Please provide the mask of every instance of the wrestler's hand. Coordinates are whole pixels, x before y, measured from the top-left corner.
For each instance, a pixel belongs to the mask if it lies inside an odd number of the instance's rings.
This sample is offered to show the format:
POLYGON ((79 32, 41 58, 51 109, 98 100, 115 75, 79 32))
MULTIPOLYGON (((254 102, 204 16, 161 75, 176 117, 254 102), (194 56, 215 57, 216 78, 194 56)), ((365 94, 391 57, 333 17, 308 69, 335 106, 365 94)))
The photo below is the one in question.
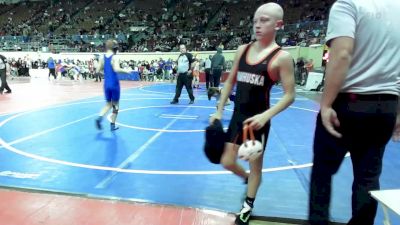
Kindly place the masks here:
POLYGON ((261 113, 263 114, 258 114, 245 120, 243 123, 244 125, 247 124, 248 124, 248 126, 254 130, 259 130, 264 127, 267 122, 271 119, 266 113, 261 113))
POLYGON ((222 119, 222 115, 221 113, 217 111, 218 112, 216 112, 212 115, 211 116, 209 120, 210 125, 211 125, 213 124, 215 120, 220 120, 222 119))

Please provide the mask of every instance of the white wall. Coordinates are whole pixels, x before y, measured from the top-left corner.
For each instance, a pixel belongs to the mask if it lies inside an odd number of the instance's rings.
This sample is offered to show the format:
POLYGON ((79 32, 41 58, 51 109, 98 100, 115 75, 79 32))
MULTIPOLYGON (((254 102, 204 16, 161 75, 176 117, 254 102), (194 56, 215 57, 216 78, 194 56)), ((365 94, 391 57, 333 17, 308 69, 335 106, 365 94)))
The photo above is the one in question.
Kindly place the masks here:
MULTIPOLYGON (((71 59, 85 61, 89 60, 93 58, 95 54, 105 54, 103 53, 61 53, 57 54, 36 52, 0 52, 3 55, 8 58, 15 58, 15 59, 27 57, 33 60, 41 59, 46 61, 51 55, 55 60, 62 59, 71 59)), ((289 52, 295 60, 301 55, 302 57, 314 59, 314 67, 321 67, 322 58, 323 46, 313 46, 311 47, 303 48, 297 47, 286 47, 282 49, 289 52)), ((118 53, 117 57, 124 60, 130 60, 141 61, 145 60, 149 61, 154 60, 158 60, 160 57, 166 60, 170 58, 176 60, 180 53, 178 52, 150 52, 146 53, 118 53)), ((217 53, 214 51, 207 51, 203 52, 190 52, 193 54, 197 54, 197 57, 203 59, 207 58, 208 56, 217 53)), ((235 55, 236 51, 232 50, 223 51, 226 60, 233 60, 235 55)))

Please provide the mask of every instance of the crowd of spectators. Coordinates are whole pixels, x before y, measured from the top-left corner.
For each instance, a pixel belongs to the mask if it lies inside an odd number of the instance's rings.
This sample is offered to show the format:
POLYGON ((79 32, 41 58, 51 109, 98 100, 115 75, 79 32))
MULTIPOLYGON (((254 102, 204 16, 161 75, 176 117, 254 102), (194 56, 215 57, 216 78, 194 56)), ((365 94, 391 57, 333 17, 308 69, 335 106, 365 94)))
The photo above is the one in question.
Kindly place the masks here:
MULTIPOLYGON (((97 52, 102 51, 104 40, 110 37, 117 39, 121 44, 121 51, 128 51, 143 52, 150 51, 177 51, 179 44, 185 44, 193 51, 215 50, 217 46, 222 46, 226 49, 236 49, 239 45, 249 42, 252 37, 252 15, 257 7, 265 1, 259 0, 143 0, 114 0, 110 1, 102 0, 75 0, 59 1, 55 0, 36 3, 25 2, 9 5, 3 5, 4 9, 0 10, 0 48, 7 50, 38 50, 44 48, 50 51, 61 51, 65 49, 84 52, 97 52)), ((334 0, 275 0, 285 8, 285 16, 286 24, 284 29, 278 33, 277 42, 284 46, 323 44, 326 31, 326 20, 330 6, 334 0)))
MULTIPOLYGON (((57 55, 50 56, 47 58, 42 57, 36 58, 28 54, 24 57, 19 58, 7 57, 6 61, 11 69, 10 74, 12 78, 17 77, 30 75, 29 69, 48 69, 49 62, 54 62, 55 64, 57 77, 62 78, 62 77, 67 78, 76 79, 80 77, 97 79, 95 75, 95 70, 98 65, 100 54, 93 54, 91 58, 84 60, 80 59, 64 58, 66 57, 61 58, 57 55)), ((161 81, 169 80, 172 82, 176 77, 177 58, 165 58, 161 57, 155 60, 128 60, 125 58, 117 57, 121 68, 132 70, 138 74, 141 80, 150 81, 161 81)), ((206 58, 195 56, 195 60, 199 63, 199 67, 200 71, 205 71, 206 62, 206 58)), ((233 62, 228 59, 225 63, 224 68, 228 71, 231 69, 233 62)))

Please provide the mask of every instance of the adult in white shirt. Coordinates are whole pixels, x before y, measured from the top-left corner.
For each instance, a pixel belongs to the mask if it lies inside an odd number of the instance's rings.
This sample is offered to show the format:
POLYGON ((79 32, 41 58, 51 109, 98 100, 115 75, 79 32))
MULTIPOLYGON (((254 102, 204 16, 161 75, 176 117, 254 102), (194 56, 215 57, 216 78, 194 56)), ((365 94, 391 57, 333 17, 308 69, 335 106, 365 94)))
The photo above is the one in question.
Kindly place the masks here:
POLYGON ((382 159, 385 151, 385 147, 392 136, 394 140, 400 140, 400 107, 398 103, 400 92, 400 1, 386 0, 337 0, 331 8, 327 34, 327 43, 330 48, 330 60, 327 64, 325 86, 321 104, 321 110, 318 116, 314 140, 314 158, 310 185, 309 224, 314 225, 327 225, 329 221, 329 206, 331 195, 331 187, 332 177, 338 170, 347 152, 350 152, 354 178, 352 189, 352 216, 348 225, 373 225, 377 209, 377 202, 369 195, 369 191, 380 189, 379 178, 382 171, 382 159))
POLYGON ((95 73, 95 82, 99 82, 97 81, 101 82, 102 76, 102 74, 101 73, 97 73, 97 69, 98 69, 100 65, 99 61, 99 57, 100 56, 96 55, 94 61, 93 60, 93 65, 95 73))
POLYGON ((205 67, 206 83, 206 88, 209 89, 209 87, 213 87, 213 79, 211 73, 211 63, 212 55, 210 55, 205 61, 205 67))

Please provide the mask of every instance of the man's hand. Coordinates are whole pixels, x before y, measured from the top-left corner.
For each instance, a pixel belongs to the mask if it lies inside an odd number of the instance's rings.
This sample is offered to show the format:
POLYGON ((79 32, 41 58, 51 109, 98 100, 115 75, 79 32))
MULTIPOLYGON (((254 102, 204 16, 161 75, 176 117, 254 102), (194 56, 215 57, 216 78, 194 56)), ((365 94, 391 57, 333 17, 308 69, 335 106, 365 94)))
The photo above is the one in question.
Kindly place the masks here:
POLYGON ((336 131, 335 127, 339 127, 340 126, 340 122, 338 118, 337 119, 337 114, 335 110, 333 108, 329 107, 324 107, 322 108, 321 109, 321 116, 322 122, 326 130, 332 135, 337 138, 341 138, 342 136, 343 135, 336 131))

